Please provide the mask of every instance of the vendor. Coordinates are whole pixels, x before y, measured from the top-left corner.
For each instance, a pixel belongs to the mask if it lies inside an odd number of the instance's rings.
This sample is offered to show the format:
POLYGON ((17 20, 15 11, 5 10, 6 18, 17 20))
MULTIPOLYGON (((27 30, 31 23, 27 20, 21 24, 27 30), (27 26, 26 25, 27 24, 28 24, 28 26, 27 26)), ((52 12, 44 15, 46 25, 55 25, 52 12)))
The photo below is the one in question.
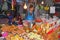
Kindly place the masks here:
POLYGON ((28 13, 26 14, 26 18, 24 19, 29 20, 34 20, 34 7, 35 6, 31 5, 29 7, 28 13))
POLYGON ((31 5, 29 7, 28 13, 26 15, 25 19, 29 22, 30 28, 32 28, 34 19, 35 19, 34 16, 35 16, 34 13, 34 7, 35 6, 31 5))

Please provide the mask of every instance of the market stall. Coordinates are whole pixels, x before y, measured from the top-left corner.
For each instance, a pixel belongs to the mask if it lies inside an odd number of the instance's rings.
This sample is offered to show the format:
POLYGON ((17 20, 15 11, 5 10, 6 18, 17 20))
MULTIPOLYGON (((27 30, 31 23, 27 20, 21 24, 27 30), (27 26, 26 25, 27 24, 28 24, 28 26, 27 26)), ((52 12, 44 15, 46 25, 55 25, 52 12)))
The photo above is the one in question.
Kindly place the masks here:
POLYGON ((29 25, 29 22, 28 21, 24 21, 23 24, 24 25, 15 25, 17 26, 13 25, 10 25, 10 26, 6 24, 1 25, 1 32, 0 37, 1 35, 0 39, 2 37, 6 39, 7 40, 51 40, 49 39, 54 40, 58 40, 58 32, 60 32, 59 29, 60 31, 60 19, 59 19, 55 17, 55 20, 53 17, 52 19, 50 18, 49 20, 44 18, 37 19, 33 22, 35 22, 34 26, 33 24, 31 28, 29 25), (56 34, 57 34, 57 35, 56 36, 56 34), (56 37, 53 37, 54 36, 56 37), (37 39, 37 37, 38 37, 38 38, 37 39))

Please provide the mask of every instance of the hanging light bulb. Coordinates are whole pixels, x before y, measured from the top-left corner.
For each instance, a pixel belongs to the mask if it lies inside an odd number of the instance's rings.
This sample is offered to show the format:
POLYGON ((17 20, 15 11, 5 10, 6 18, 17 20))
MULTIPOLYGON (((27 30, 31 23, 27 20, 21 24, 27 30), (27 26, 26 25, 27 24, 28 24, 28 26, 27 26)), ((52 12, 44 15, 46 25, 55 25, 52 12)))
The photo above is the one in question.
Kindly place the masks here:
POLYGON ((44 4, 44 1, 42 1, 41 4, 44 4))
POLYGON ((24 9, 27 9, 27 6, 25 2, 24 7, 24 9))

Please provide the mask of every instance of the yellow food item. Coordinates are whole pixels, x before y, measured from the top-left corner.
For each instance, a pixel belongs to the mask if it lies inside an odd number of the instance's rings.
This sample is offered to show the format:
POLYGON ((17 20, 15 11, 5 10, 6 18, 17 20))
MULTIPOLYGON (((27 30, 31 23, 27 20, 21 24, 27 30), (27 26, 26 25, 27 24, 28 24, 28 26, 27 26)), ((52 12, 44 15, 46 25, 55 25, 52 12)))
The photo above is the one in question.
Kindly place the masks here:
POLYGON ((19 37, 19 35, 16 35, 15 38, 17 40, 25 40, 21 37, 19 37))
POLYGON ((23 38, 18 35, 14 35, 16 36, 11 37, 11 40, 25 40, 23 38))
POLYGON ((26 30, 26 32, 29 32, 29 30, 26 30))
POLYGON ((24 40, 24 39, 20 37, 19 40, 24 40))
POLYGON ((49 29, 50 24, 48 22, 47 26, 49 29))
POLYGON ((11 37, 11 40, 16 40, 15 37, 11 37))

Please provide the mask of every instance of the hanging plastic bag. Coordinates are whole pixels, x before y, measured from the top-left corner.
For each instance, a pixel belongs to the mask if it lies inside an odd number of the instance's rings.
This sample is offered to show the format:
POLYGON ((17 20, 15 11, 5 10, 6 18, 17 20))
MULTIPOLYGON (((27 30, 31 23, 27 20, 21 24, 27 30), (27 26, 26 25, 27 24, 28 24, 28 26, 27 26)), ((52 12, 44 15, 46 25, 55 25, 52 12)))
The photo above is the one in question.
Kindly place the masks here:
POLYGON ((41 5, 40 4, 39 9, 43 10, 44 7, 41 5))
POLYGON ((0 4, 0 10, 2 10, 2 6, 0 4))
POLYGON ((47 6, 43 8, 45 9, 43 10, 48 11, 49 9, 49 7, 47 6))
POLYGON ((2 10, 6 10, 4 11, 8 10, 8 6, 6 1, 5 0, 2 6, 2 10))

